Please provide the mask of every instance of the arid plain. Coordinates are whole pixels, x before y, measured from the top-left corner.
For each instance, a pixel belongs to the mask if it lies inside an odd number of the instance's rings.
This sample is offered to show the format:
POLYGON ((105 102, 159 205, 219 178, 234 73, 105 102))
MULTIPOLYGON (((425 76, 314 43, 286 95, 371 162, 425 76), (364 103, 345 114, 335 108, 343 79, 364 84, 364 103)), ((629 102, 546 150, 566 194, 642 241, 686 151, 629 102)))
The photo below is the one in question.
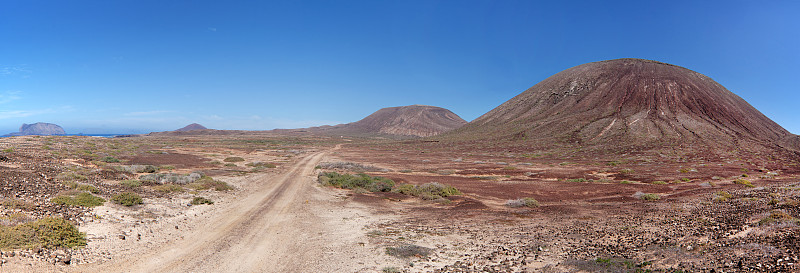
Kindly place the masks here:
POLYGON ((623 59, 581 65, 555 75, 468 124, 444 108, 418 105, 383 109, 356 123, 303 129, 254 132, 205 129, 114 138, 66 136, 24 136, 0 138, 4 231, 3 270, 49 272, 648 272, 797 272, 800 246, 800 140, 709 78, 684 68, 647 60, 623 59), (58 232, 50 237, 34 232, 54 226, 58 232))

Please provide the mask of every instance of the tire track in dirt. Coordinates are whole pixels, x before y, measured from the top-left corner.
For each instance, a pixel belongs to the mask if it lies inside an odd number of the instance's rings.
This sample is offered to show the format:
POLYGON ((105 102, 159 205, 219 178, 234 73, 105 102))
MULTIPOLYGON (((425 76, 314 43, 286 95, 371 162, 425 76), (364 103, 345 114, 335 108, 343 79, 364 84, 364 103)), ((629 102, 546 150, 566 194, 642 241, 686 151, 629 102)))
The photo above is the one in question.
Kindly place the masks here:
POLYGON ((273 181, 263 181, 264 185, 229 209, 218 215, 206 225, 192 232, 180 240, 149 252, 147 254, 120 261, 100 270, 135 272, 255 272, 276 271, 280 268, 292 267, 286 263, 297 259, 296 255, 303 255, 303 253, 286 253, 303 247, 295 246, 297 237, 311 232, 301 223, 309 221, 309 215, 298 215, 292 213, 294 205, 302 204, 305 193, 312 185, 310 175, 316 165, 323 157, 325 153, 318 153, 306 157, 293 166, 288 172, 273 181), (284 256, 294 256, 289 259, 284 256))

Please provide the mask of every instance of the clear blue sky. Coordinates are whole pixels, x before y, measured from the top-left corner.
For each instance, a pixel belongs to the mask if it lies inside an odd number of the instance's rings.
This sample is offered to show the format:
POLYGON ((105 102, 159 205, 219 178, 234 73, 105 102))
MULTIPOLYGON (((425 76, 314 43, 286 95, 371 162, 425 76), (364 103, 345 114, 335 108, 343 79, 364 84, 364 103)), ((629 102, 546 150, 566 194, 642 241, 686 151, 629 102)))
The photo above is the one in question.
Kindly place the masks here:
POLYGON ((683 66, 712 77, 791 132, 800 134, 800 1, 469 1, 465 0, 343 1, 153 1, 131 0, 66 1, 6 0, 0 2, 0 134, 16 131, 22 123, 49 122, 61 125, 70 133, 134 133, 177 129, 194 121, 215 129, 248 129, 294 128, 356 121, 381 108, 414 104, 446 107, 467 120, 474 119, 549 76, 567 68, 589 62, 627 57, 651 59, 683 66))

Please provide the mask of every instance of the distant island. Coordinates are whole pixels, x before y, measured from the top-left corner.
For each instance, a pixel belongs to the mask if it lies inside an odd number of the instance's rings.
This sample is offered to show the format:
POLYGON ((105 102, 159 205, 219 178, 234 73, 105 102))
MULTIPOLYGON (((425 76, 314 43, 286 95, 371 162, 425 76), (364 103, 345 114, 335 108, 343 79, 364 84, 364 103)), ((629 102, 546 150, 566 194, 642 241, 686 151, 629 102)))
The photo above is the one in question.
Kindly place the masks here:
POLYGON ((14 136, 37 135, 65 135, 66 133, 62 127, 58 125, 50 123, 37 122, 33 124, 22 124, 19 131, 5 135, 3 136, 14 136))

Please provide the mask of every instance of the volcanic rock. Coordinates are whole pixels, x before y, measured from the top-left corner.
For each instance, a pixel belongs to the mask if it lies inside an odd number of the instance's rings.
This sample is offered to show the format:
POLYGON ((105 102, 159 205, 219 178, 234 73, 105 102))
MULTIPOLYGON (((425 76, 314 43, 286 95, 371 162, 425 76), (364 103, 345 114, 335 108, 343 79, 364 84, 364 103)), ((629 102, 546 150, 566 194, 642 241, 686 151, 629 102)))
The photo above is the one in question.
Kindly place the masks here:
POLYGON ((197 123, 193 123, 181 128, 174 131, 182 132, 185 131, 202 130, 209 129, 205 127, 204 126, 197 123))
POLYGON ((704 147, 761 151, 778 148, 778 142, 793 143, 789 132, 765 116, 741 98, 707 76, 682 67, 654 61, 638 59, 617 59, 580 65, 553 75, 466 125, 447 134, 449 139, 470 140, 503 140, 541 147, 554 144, 587 147, 613 148, 634 146, 650 148, 681 145, 696 145, 704 147))
POLYGON ((37 135, 62 135, 66 134, 63 128, 55 124, 38 122, 33 124, 22 124, 19 132, 11 133, 6 136, 14 136, 37 135))
POLYGON ((421 105, 412 105, 408 106, 392 107, 381 109, 359 121, 341 125, 312 128, 312 130, 340 134, 377 134, 403 136, 424 137, 437 135, 454 129, 463 126, 467 122, 449 110, 440 107, 421 105))

